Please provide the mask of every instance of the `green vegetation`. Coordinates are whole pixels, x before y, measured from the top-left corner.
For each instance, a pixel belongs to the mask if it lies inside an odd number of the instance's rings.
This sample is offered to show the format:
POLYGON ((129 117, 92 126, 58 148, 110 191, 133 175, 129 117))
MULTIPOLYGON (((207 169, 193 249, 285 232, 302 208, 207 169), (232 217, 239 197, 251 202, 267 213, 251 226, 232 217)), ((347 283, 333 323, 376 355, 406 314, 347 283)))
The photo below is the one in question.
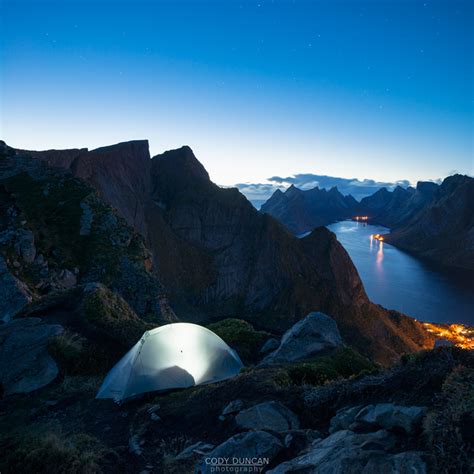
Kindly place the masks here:
POLYGON ((153 327, 139 318, 124 299, 104 286, 100 285, 90 291, 85 292, 83 302, 83 310, 85 319, 88 325, 92 326, 100 334, 104 335, 109 338, 128 348, 138 341, 145 331, 153 327))
POLYGON ((14 195, 17 204, 32 227, 38 246, 45 255, 49 256, 60 251, 66 265, 71 267, 80 266, 78 256, 84 253, 85 249, 86 239, 79 235, 81 217, 83 212, 80 206, 81 201, 92 192, 90 188, 73 177, 64 177, 54 180, 40 180, 32 178, 28 173, 24 172, 8 179, 5 184, 8 191, 14 195))
POLYGON ((269 333, 255 330, 251 324, 243 320, 230 318, 208 325, 208 328, 219 336, 230 346, 237 351, 243 362, 247 364, 256 362, 262 356, 259 352, 264 343, 272 336, 269 333))
POLYGON ((67 375, 88 375, 105 374, 116 361, 117 355, 105 345, 88 340, 70 331, 67 331, 51 339, 48 345, 48 351, 53 358, 57 363, 62 374, 67 375))
POLYGON ((376 370, 376 366, 367 359, 352 349, 345 348, 331 355, 319 357, 309 361, 305 361, 289 365, 287 369, 291 382, 297 385, 304 385, 304 384, 317 386, 339 378, 346 378, 360 374, 364 372, 371 372, 376 370))
POLYGON ((26 427, 3 437, 0 441, 0 448, 3 453, 0 462, 0 470, 4 473, 12 473, 25 472, 41 474, 63 473, 74 474, 98 474, 102 472, 101 465, 108 457, 117 456, 111 451, 106 449, 98 439, 86 434, 79 433, 68 436, 57 429, 49 427, 36 427, 30 428, 26 427))
POLYGON ((472 443, 474 436, 474 368, 458 367, 447 377, 443 385, 441 394, 438 398, 435 408, 426 417, 424 423, 424 432, 427 439, 427 444, 432 450, 438 472, 474 472, 474 447, 472 443))
POLYGON ((31 177, 28 173, 23 172, 4 181, 6 190, 14 196, 16 203, 34 234, 37 248, 47 258, 50 265, 56 264, 62 268, 78 268, 82 274, 88 274, 96 280, 106 284, 110 283, 121 273, 121 264, 124 259, 143 264, 147 255, 142 239, 135 231, 128 227, 122 219, 118 217, 110 207, 98 199, 94 191, 85 183, 71 176, 49 170, 42 179, 31 177), (81 220, 86 212, 90 214, 90 228, 81 235, 81 220))

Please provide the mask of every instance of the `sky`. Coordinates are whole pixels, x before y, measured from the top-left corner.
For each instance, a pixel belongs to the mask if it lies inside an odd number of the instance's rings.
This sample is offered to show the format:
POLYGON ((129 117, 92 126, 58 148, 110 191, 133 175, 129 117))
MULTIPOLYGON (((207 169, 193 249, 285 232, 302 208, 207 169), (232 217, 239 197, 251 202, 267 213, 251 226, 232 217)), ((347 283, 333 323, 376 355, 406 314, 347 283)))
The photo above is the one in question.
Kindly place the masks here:
POLYGON ((0 0, 0 137, 13 147, 32 149, 83 147, 93 148, 127 140, 148 138, 152 155, 188 144, 216 182, 222 185, 253 186, 256 191, 289 185, 292 178, 310 174, 382 182, 434 180, 456 172, 474 174, 474 2, 467 0, 423 1, 413 0, 251 1, 241 0, 201 1, 39 0, 0 0), (291 180, 278 183, 272 177, 291 180))

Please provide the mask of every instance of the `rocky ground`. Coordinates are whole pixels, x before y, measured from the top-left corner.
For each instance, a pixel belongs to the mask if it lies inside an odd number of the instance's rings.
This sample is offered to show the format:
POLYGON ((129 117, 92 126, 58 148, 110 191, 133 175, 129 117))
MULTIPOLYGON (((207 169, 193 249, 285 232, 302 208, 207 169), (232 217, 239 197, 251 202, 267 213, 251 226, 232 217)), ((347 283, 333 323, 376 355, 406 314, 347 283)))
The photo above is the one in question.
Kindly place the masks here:
MULTIPOLYGON (((170 208, 164 232, 173 231, 213 248, 214 211, 234 224, 220 231, 224 243, 238 223, 234 218, 237 208, 245 220, 270 233, 267 260, 260 260, 265 274, 255 280, 254 295, 267 291, 274 281, 291 289, 279 296, 279 313, 297 300, 313 304, 312 309, 333 308, 334 312, 301 312, 304 305, 282 325, 268 313, 245 312, 258 301, 242 307, 229 300, 231 315, 223 311, 228 300, 222 299, 220 316, 201 321, 238 352, 247 368, 230 380, 185 390, 153 394, 120 405, 94 398, 106 374, 147 329, 178 320, 143 235, 126 221, 127 215, 112 208, 90 184, 93 180, 104 182, 116 149, 49 154, 51 160, 73 162, 79 177, 0 143, 0 319, 0 471, 51 473, 167 473, 210 472, 205 458, 248 457, 262 459, 262 470, 278 472, 465 472, 472 472, 473 353, 450 346, 404 356, 395 366, 383 369, 399 356, 432 346, 435 338, 413 319, 371 304, 348 257, 332 235, 325 231, 314 231, 307 239, 295 240, 276 223, 260 216, 233 191, 223 193, 200 171, 203 187, 209 194, 203 202, 186 192, 188 181, 177 198, 165 179, 171 161, 155 161, 156 195, 170 208), (179 222, 209 222, 201 228, 180 226, 179 222), (105 167, 96 169, 94 157, 105 167)), ((216 251, 225 270, 213 284, 228 277, 230 253, 237 256, 250 247, 255 258, 261 258, 257 245, 244 234, 216 251)), ((125 153, 117 162, 121 178, 130 177, 130 189, 139 189, 140 175, 121 173, 130 163, 125 153)), ((189 149, 172 152, 193 171, 199 165, 189 149)), ((125 188, 111 186, 109 198, 120 199, 125 188)), ((124 147, 134 156, 144 146, 132 142, 124 147)), ((186 270, 197 262, 189 251, 186 270)), ((231 285, 240 295, 243 287, 231 285)))
POLYGON ((88 353, 78 335, 60 331, 59 326, 28 317, 14 320, 14 325, 22 327, 23 331, 12 329, 13 323, 2 326, 1 378, 7 392, 0 403, 0 449, 6 454, 0 461, 1 472, 60 472, 93 473, 108 472, 173 473, 212 472, 209 459, 246 457, 262 463, 262 470, 275 473, 294 473, 469 472, 473 469, 474 358, 472 352, 453 347, 444 347, 405 357, 391 369, 382 369, 342 344, 336 325, 326 316, 314 312, 286 333, 281 340, 255 329, 241 320, 229 320, 213 325, 213 329, 244 355, 247 367, 233 379, 214 384, 160 394, 149 394, 120 406, 109 400, 95 400, 95 395, 112 361, 104 361, 101 353, 88 353), (12 357, 18 362, 13 372, 7 368, 12 357))

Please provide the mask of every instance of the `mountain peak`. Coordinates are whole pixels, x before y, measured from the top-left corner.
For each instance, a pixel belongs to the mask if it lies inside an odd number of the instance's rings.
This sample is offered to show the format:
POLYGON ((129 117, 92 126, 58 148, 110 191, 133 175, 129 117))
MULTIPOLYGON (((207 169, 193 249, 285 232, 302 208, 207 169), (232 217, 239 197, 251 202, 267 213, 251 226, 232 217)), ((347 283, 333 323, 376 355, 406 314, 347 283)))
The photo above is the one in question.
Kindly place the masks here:
POLYGON ((154 167, 166 172, 169 177, 171 175, 177 178, 181 182, 190 182, 194 180, 210 182, 210 178, 204 167, 195 156, 193 151, 189 146, 185 145, 177 149, 166 151, 159 155, 153 157, 152 162, 154 167))

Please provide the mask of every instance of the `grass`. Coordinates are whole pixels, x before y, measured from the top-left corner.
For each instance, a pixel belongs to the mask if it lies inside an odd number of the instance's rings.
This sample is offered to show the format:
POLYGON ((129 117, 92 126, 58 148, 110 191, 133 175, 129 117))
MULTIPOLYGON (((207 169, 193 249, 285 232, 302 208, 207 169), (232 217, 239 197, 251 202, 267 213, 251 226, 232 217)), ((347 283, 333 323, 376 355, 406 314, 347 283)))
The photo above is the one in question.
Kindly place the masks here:
POLYGON ((92 375, 103 374, 109 370, 112 365, 116 362, 117 354, 109 349, 108 345, 100 344, 94 341, 89 340, 71 331, 66 331, 61 334, 51 339, 48 344, 48 351, 53 358, 58 364, 60 371, 63 375, 92 375))
POLYGON ((145 331, 151 328, 152 326, 140 319, 124 299, 114 292, 103 286, 99 286, 91 291, 85 293, 83 301, 83 310, 86 322, 91 326, 100 334, 119 343, 125 348, 129 348, 138 341, 145 331))
POLYGON ((208 328, 219 336, 230 346, 237 351, 243 362, 247 364, 255 362, 261 358, 260 350, 263 345, 271 336, 269 333, 255 330, 251 324, 243 320, 230 318, 208 325, 208 328))
POLYGON ((68 435, 59 429, 49 426, 36 426, 22 428, 1 438, 0 447, 3 453, 0 462, 0 469, 2 473, 16 473, 20 472, 42 474, 66 473, 71 474, 99 474, 103 472, 102 465, 113 453, 109 450, 96 438, 83 433, 72 434, 68 435))
POLYGON ((291 381, 296 385, 312 385, 317 386, 336 379, 342 378, 346 378, 364 373, 369 373, 377 369, 374 364, 354 350, 349 348, 344 348, 331 355, 319 357, 309 361, 305 361, 289 365, 287 369, 291 381))
POLYGON ((460 366, 452 371, 443 384, 441 393, 438 397, 434 409, 430 411, 424 421, 424 433, 435 460, 437 472, 474 472, 474 384, 474 369, 460 366))

